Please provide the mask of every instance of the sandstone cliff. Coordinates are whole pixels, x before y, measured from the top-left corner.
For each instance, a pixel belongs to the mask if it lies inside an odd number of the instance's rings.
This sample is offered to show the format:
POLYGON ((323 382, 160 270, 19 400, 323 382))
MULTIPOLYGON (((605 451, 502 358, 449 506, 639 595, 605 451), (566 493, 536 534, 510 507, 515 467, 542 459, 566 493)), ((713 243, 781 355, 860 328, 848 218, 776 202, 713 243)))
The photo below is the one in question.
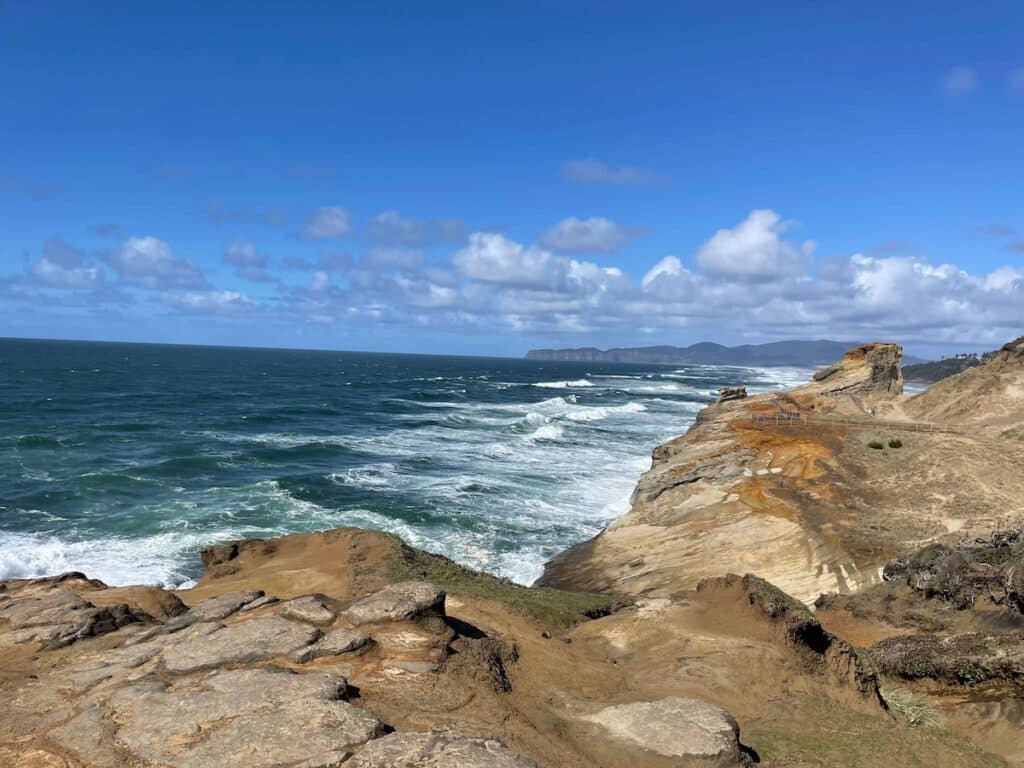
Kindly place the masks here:
POLYGON ((906 413, 914 418, 944 423, 968 425, 990 435, 1005 434, 1020 441, 1024 418, 1024 336, 1006 344, 981 364, 941 381, 909 400, 905 407, 906 413))
POLYGON ((752 572, 809 603, 821 592, 851 592, 879 581, 881 566, 896 553, 947 535, 988 531, 1017 514, 1024 498, 1024 458, 1019 450, 994 446, 973 430, 934 431, 934 425, 912 421, 903 410, 900 348, 876 342, 851 349, 840 361, 818 373, 811 382, 788 393, 772 393, 710 406, 703 411, 687 434, 654 449, 651 469, 639 480, 631 510, 596 537, 556 557, 547 567, 541 584, 635 595, 669 595, 708 576, 752 572))

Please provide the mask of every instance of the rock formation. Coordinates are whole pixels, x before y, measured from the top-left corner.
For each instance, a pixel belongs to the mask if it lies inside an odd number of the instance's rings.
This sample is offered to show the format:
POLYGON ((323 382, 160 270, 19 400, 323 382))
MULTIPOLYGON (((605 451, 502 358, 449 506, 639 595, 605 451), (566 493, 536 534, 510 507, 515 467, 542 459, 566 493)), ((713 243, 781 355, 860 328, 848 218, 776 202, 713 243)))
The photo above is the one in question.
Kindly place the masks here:
POLYGON ((739 386, 737 387, 727 387, 718 390, 716 404, 747 398, 747 386, 739 386))
POLYGON ((641 595, 669 595, 708 576, 753 572, 807 603, 823 592, 851 592, 881 581, 881 569, 890 558, 922 542, 941 539, 951 533, 986 532, 1013 519, 1024 496, 1024 460, 1017 450, 994 450, 984 437, 971 430, 934 431, 935 425, 910 419, 902 410, 909 401, 901 396, 900 349, 894 344, 859 345, 809 383, 786 393, 771 393, 704 408, 687 434, 654 449, 651 469, 640 478, 629 512, 592 540, 565 551, 548 564, 540 583, 554 586, 641 595), (898 437, 902 448, 887 448, 888 441, 898 437))
POLYGON ((1024 336, 1006 344, 982 363, 961 373, 942 380, 909 400, 905 406, 906 413, 912 418, 934 422, 964 425, 979 433, 991 436, 1011 433, 1024 427, 1024 336))

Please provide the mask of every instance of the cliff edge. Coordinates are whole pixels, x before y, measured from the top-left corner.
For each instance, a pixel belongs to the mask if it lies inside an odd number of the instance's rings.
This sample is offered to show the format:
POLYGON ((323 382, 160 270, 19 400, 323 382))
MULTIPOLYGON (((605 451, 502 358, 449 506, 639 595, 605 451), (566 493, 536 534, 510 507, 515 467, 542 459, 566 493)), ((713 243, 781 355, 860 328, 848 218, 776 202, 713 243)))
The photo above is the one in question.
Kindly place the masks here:
POLYGON ((540 584, 634 595, 666 595, 691 587, 704 577, 747 572, 759 575, 807 603, 826 592, 853 592, 880 581, 882 565, 898 552, 948 536, 987 532, 1018 515, 1024 498, 1024 460, 1019 449, 1001 443, 997 451, 986 436, 943 420, 942 424, 911 417, 907 398, 902 395, 901 350, 895 344, 875 343, 855 346, 838 362, 817 373, 809 383, 786 393, 770 393, 706 407, 686 434, 654 449, 651 469, 640 478, 630 511, 593 539, 567 550, 548 563, 540 584))

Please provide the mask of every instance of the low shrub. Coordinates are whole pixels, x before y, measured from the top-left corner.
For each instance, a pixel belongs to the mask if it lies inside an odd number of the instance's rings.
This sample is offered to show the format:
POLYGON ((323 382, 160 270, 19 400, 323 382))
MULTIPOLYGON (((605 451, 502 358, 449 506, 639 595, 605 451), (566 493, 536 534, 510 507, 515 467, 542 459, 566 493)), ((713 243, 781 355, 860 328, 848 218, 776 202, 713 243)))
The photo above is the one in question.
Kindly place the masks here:
POLYGON ((881 450, 885 447, 882 441, 877 439, 871 439, 867 444, 869 448, 876 450, 881 450))
POLYGON ((888 441, 888 445, 890 448, 897 449, 901 448, 903 446, 902 441, 898 438, 892 438, 888 441))

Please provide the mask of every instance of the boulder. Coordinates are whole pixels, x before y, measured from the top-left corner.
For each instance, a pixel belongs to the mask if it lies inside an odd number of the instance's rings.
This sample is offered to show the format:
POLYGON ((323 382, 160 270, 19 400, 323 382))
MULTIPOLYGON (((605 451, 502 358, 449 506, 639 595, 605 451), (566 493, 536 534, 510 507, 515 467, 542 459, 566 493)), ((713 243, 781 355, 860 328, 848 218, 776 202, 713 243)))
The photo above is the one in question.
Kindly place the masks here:
POLYGON ((287 618, 320 626, 327 626, 333 623, 337 615, 336 611, 328 605, 325 596, 317 594, 299 597, 285 602, 280 613, 287 618))
POLYGON ((739 741, 739 727, 731 715, 725 710, 704 700, 678 697, 670 697, 656 701, 640 702, 607 707, 583 719, 601 726, 610 738, 670 758, 679 759, 689 764, 697 760, 706 765, 738 766, 743 764, 744 758, 739 741))
MULTIPOLYGON (((326 768, 339 765, 355 748, 384 733, 384 726, 377 717, 343 700, 348 687, 343 677, 323 674, 300 675, 276 669, 218 670, 199 680, 170 685, 156 681, 131 685, 114 692, 105 705, 111 716, 106 725, 115 729, 114 739, 135 764, 184 768, 217 768, 243 765, 249 768, 307 765, 326 768)), ((74 727, 78 716, 56 738, 63 747, 85 759, 93 753, 93 743, 99 735, 95 721, 74 727), (83 755, 79 736, 92 733, 83 755)))
POLYGON ((23 630, 11 636, 15 642, 41 641, 44 649, 52 649, 62 647, 84 638, 105 634, 128 624, 145 621, 151 618, 145 613, 125 603, 119 603, 106 606, 96 606, 72 592, 60 588, 45 589, 41 591, 31 591, 24 597, 15 596, 0 606, 0 618, 6 619, 13 630, 23 630))
POLYGON ((305 663, 314 659, 329 656, 335 656, 361 649, 366 646, 372 641, 369 636, 353 629, 341 628, 325 635, 313 644, 301 648, 293 654, 293 660, 299 663, 305 663))
POLYGON ((217 629, 208 634, 177 642, 169 642, 163 652, 163 665, 169 672, 182 673, 237 663, 252 663, 291 654, 315 641, 319 636, 319 630, 314 627, 291 621, 276 615, 270 615, 257 618, 217 629))
POLYGON ((533 760, 511 751, 498 741, 467 738, 444 732, 425 733, 394 733, 369 743, 351 760, 346 764, 346 768, 449 768, 538 768, 533 760))
POLYGON ((428 614, 444 616, 445 593, 434 585, 427 582, 410 581, 393 584, 356 602, 342 614, 345 619, 355 625, 409 620, 428 614))
POLYGON ((204 566, 208 569, 212 567, 229 561, 237 557, 239 551, 238 542, 228 542, 226 543, 212 545, 201 550, 200 556, 204 566))

